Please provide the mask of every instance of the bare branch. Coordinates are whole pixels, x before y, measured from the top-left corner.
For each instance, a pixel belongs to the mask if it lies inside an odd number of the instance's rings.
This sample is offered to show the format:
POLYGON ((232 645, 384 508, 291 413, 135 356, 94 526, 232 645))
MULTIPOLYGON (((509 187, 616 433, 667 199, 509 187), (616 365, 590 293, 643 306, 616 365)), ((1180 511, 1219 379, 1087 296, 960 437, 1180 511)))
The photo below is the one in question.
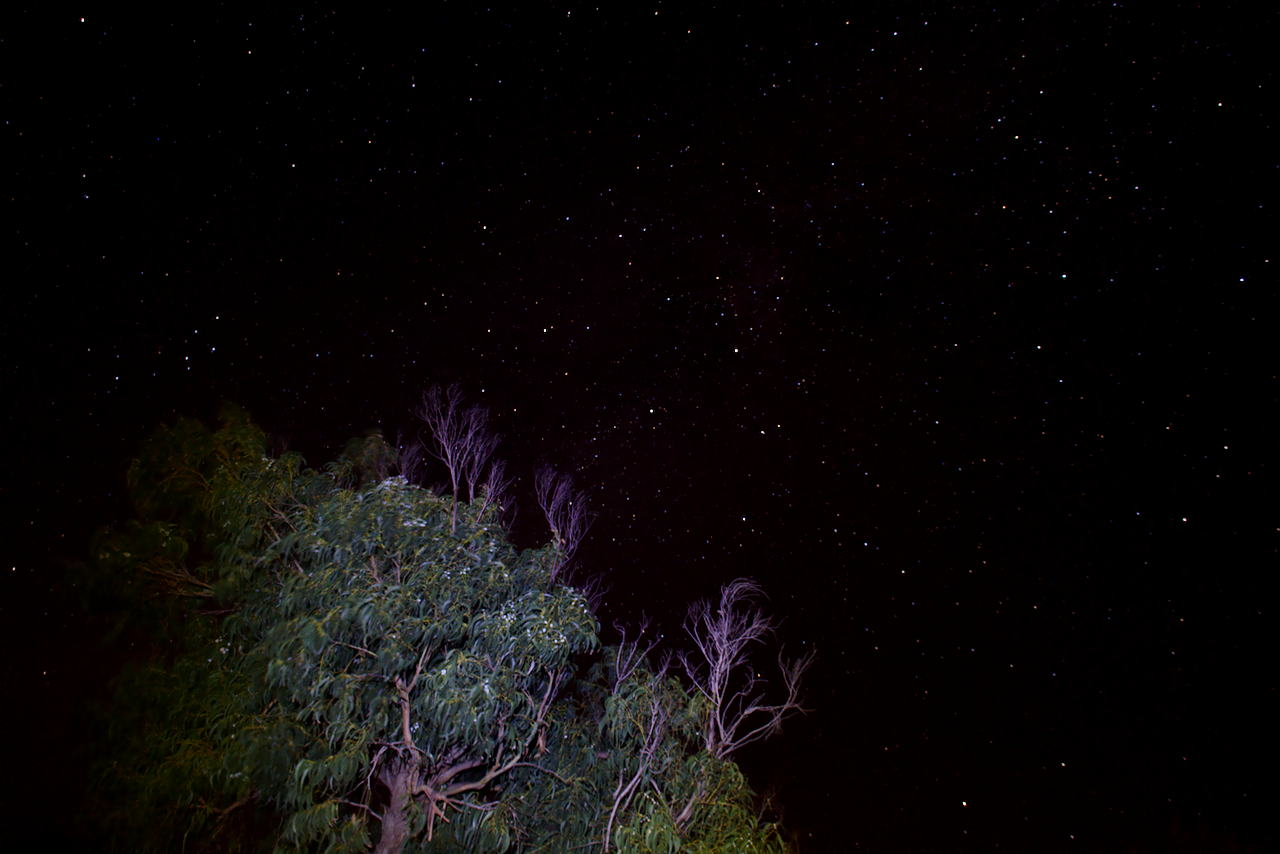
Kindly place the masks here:
POLYGON ((455 491, 457 486, 457 467, 454 455, 463 435, 458 409, 461 395, 460 387, 456 384, 451 386, 443 394, 438 384, 432 386, 424 396, 422 404, 415 413, 421 420, 427 423, 432 435, 434 447, 428 447, 428 452, 444 463, 449 470, 455 491))
POLYGON ((602 575, 598 574, 587 578, 585 582, 575 584, 578 590, 589 603, 593 612, 599 612, 603 604, 605 596, 611 591, 612 585, 606 583, 602 575))
MULTIPOLYGON (((617 623, 613 624, 622 637, 618 647, 614 670, 613 691, 616 694, 621 686, 646 659, 650 652, 657 646, 659 639, 656 635, 652 635, 646 640, 644 636, 649 630, 652 622, 650 618, 642 614, 639 632, 634 640, 628 640, 626 627, 617 623)), ((657 677, 665 675, 661 671, 657 677)))
POLYGON ((708 752, 719 758, 727 758, 740 747, 779 732, 783 719, 797 712, 805 712, 799 692, 802 674, 814 663, 814 652, 788 663, 779 655, 779 664, 788 696, 783 702, 772 704, 764 702, 763 681, 749 664, 749 647, 772 633, 774 626, 754 604, 755 598, 762 594, 760 587, 750 579, 738 579, 722 587, 719 606, 713 613, 711 603, 703 599, 690 607, 685 626, 697 650, 696 657, 681 653, 680 660, 693 685, 709 702, 710 708, 703 726, 703 741, 708 752))
POLYGON ((478 406, 461 409, 461 388, 455 384, 442 393, 439 385, 435 385, 426 393, 416 415, 427 424, 432 436, 432 443, 427 449, 430 454, 443 462, 449 471, 454 497, 451 530, 456 531, 457 509, 461 484, 466 483, 469 488, 469 499, 476 495, 476 487, 488 461, 501 439, 487 430, 488 410, 478 406))
POLYGON ((402 435, 397 434, 397 462, 399 473, 405 478, 406 482, 416 485, 423 473, 424 465, 424 448, 419 441, 405 442, 402 435))
POLYGON ((473 502, 479 493, 478 486, 486 464, 501 441, 501 436, 488 432, 485 427, 488 417, 488 411, 478 406, 467 410, 466 414, 471 422, 468 440, 469 453, 462 460, 462 473, 468 485, 468 500, 473 502))
POLYGON ((560 557, 552 572, 553 578, 569 563, 589 528, 594 516, 587 511, 585 492, 573 490, 572 476, 558 474, 549 466, 543 466, 535 474, 535 492, 538 502, 552 530, 553 540, 560 552, 560 557))
POLYGON ((488 505, 493 503, 502 513, 508 503, 508 490, 514 478, 505 475, 506 463, 502 460, 495 460, 490 467, 488 477, 481 489, 483 500, 476 519, 481 519, 488 505))

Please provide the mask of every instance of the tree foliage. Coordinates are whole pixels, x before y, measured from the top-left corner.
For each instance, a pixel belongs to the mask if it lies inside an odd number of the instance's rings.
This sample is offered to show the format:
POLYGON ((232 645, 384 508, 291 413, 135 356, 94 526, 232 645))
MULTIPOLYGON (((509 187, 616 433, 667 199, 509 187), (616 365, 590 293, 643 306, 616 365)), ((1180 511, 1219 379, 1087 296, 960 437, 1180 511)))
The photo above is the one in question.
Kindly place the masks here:
MULTIPOLYGON (((449 466, 454 492, 444 497, 393 475, 399 452, 374 431, 354 442, 324 471, 307 469, 298 455, 267 456, 263 435, 240 410, 228 408, 217 432, 185 419, 155 433, 129 471, 138 519, 97 537, 88 596, 151 633, 157 653, 145 665, 126 668, 105 722, 95 791, 105 831, 119 850, 342 852, 785 851, 778 828, 759 820, 732 752, 733 715, 694 667, 691 694, 668 666, 654 667, 644 635, 601 650, 598 623, 587 596, 565 580, 564 566, 581 536, 582 497, 544 472, 554 540, 543 548, 517 550, 504 527, 503 470, 487 463, 496 444, 476 411, 459 409, 456 390, 429 397, 422 413, 437 443, 429 450, 449 466), (478 451, 449 445, 458 439, 431 424, 433 414, 478 451)), ((806 663, 788 680, 785 704, 766 708, 766 724, 799 707, 794 688, 806 663)), ((746 638, 725 663, 702 654, 711 670, 745 664, 742 647, 759 637, 746 638)))

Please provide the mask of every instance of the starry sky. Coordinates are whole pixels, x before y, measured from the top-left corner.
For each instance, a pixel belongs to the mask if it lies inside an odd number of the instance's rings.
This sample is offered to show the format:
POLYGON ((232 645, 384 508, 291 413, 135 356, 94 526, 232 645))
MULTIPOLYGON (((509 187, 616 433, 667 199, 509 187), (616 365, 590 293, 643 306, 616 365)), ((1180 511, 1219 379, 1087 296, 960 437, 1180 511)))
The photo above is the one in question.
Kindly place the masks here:
POLYGON ((10 12, 3 88, 7 224, 2 295, 7 423, 4 616, 8 694, 5 751, 32 771, 5 779, 5 810, 51 816, 50 792, 84 784, 76 708, 100 696, 128 650, 103 650, 57 567, 82 556, 94 526, 129 517, 122 472, 144 436, 178 414, 213 420, 223 399, 242 404, 283 448, 322 466, 366 428, 414 437, 412 410, 431 383, 460 383, 469 400, 489 407, 523 500, 514 537, 529 546, 547 536, 528 492, 542 462, 572 473, 598 515, 580 555, 582 577, 601 576, 605 628, 651 616, 675 646, 686 606, 739 575, 760 581, 781 627, 757 661, 817 648, 806 691, 812 713, 740 760, 806 851, 1069 847, 1267 841, 1276 679, 1267 648, 1278 529, 1264 423, 1276 409, 1269 213, 1267 53, 1245 49, 1258 10, 1245 5, 1035 4, 675 4, 650 1, 619 5, 438 3, 412 14, 320 5, 10 12))

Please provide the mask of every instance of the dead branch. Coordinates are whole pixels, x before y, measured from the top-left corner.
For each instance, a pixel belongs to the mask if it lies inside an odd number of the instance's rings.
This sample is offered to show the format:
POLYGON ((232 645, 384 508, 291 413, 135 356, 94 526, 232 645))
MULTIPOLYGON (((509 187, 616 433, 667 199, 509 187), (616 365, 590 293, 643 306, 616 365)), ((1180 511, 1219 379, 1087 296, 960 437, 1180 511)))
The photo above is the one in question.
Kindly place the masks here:
POLYGON ((485 510, 490 503, 494 504, 502 512, 508 503, 507 492, 514 478, 505 475, 506 463, 502 460, 497 460, 490 466, 488 478, 481 488, 483 499, 479 511, 476 515, 477 520, 482 519, 485 510))
POLYGON ((606 583, 602 575, 598 574, 589 577, 583 582, 574 585, 591 606, 593 612, 599 612, 603 604, 605 596, 611 591, 612 585, 606 583))
POLYGON ((779 654, 779 665, 787 695, 782 703, 765 703, 763 689, 765 682, 749 664, 749 647, 773 632, 774 625, 752 601, 763 592, 756 583, 748 579, 738 579, 722 587, 719 606, 713 613, 710 601, 703 600, 690 607, 685 626, 697 649, 697 659, 682 652, 680 659, 684 669, 697 690, 709 701, 710 708, 703 726, 704 747, 715 757, 727 758, 740 747, 779 732, 785 718, 797 712, 806 712, 799 692, 802 675, 816 659, 814 651, 788 663, 779 654))
MULTIPOLYGON (((613 693, 617 694, 622 685, 646 659, 650 652, 657 646, 659 638, 652 635, 645 641, 644 635, 650 630, 651 619, 642 614, 638 636, 633 640, 628 639, 626 627, 617 623, 613 624, 622 637, 616 654, 613 693)), ((659 678, 665 675, 666 664, 656 676, 659 678)))
POLYGON ((468 437, 469 451, 462 461, 462 473, 468 485, 468 501, 473 501, 479 494, 480 479, 486 464, 501 441, 501 436, 490 433, 484 428, 488 418, 488 411, 477 406, 466 411, 472 422, 471 432, 468 437))
POLYGON ((416 441, 405 443, 402 434, 397 434, 397 463, 399 474, 405 478, 406 482, 416 485, 423 471, 423 458, 424 450, 422 444, 416 441))
POLYGON ((573 490, 572 476, 558 474, 549 466, 543 466, 535 473, 535 495, 551 529, 560 556, 552 572, 553 578, 569 563, 589 528, 594 516, 587 511, 585 492, 573 490))
POLYGON ((429 426, 433 442, 427 451, 446 465, 450 475, 454 498, 451 529, 456 532, 457 509, 461 484, 466 483, 470 489, 469 498, 475 497, 477 484, 488 460, 501 439, 487 430, 488 410, 478 406, 461 409, 461 388, 455 383, 442 393, 439 385, 434 385, 424 396, 423 402, 415 414, 429 426))

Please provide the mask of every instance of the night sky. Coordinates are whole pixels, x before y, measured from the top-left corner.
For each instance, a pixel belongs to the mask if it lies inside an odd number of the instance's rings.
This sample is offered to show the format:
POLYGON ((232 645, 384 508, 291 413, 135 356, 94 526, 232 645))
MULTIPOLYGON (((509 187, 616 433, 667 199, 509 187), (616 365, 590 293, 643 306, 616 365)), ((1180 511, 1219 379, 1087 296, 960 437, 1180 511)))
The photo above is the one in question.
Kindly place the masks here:
POLYGON ((242 404, 283 448, 320 467, 368 427, 415 437, 413 410, 431 383, 460 383, 469 401, 489 407, 523 498, 514 536, 528 546, 548 535, 528 491, 539 463, 572 472, 597 513, 578 571, 604 581, 603 625, 652 617, 674 647, 686 606, 740 575, 759 580, 782 627, 757 664, 817 647, 806 693, 812 713, 740 759, 758 792, 769 792, 804 850, 1120 850, 1121 845, 1273 845, 1276 695, 1274 462, 1274 273, 1272 52, 1245 47, 1263 12, 1244 4, 724 4, 718 8, 646 1, 618 5, 437 3, 413 13, 303 4, 245 10, 222 4, 127 13, 64 7, 5 13, 3 335, 7 438, 4 473, 4 811, 42 833, 79 798, 86 767, 80 705, 108 695, 108 678, 131 651, 98 646, 99 617, 79 609, 59 567, 84 556, 94 527, 130 516, 123 473, 145 435, 180 414, 214 421, 223 399, 242 404))

